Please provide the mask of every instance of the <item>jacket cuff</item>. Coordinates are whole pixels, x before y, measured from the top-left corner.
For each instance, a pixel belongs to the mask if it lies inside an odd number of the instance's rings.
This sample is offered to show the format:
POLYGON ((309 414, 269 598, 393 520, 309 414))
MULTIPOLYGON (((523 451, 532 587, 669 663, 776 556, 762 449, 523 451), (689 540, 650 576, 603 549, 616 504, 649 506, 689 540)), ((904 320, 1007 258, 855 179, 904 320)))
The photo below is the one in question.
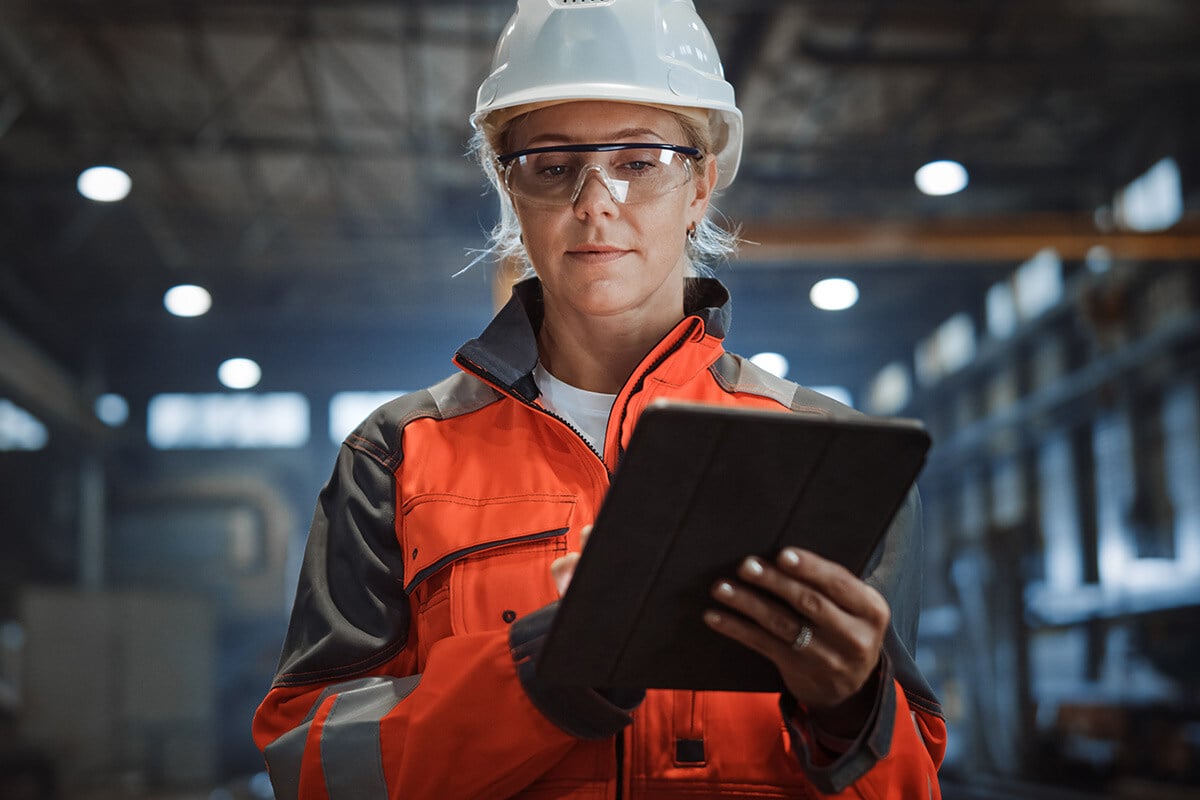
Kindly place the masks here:
POLYGON ((892 738, 896 708, 896 693, 893 669, 886 651, 881 657, 876 694, 872 710, 864 727, 853 740, 841 740, 816 729, 805 710, 787 693, 782 694, 780 703, 785 723, 790 733, 802 767, 812 783, 824 794, 837 794, 856 782, 889 753, 892 738))
POLYGON ((532 703, 554 724, 566 733, 581 739, 602 739, 612 737, 632 722, 631 712, 640 704, 645 695, 644 690, 603 690, 552 683, 537 677, 537 661, 558 607, 557 601, 515 621, 509 629, 509 646, 521 684, 532 703))

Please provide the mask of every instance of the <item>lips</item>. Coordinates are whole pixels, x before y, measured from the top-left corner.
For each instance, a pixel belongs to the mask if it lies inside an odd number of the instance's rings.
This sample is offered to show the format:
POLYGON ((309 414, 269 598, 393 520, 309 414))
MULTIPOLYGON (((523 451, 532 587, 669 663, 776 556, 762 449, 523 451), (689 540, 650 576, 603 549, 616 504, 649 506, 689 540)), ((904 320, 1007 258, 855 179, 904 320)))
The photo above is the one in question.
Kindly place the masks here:
POLYGON ((567 251, 568 255, 580 255, 585 256, 594 255, 599 256, 617 254, 623 254, 629 251, 624 248, 610 245, 600 244, 591 244, 586 243, 574 246, 567 251))
POLYGON ((570 250, 565 254, 568 261, 582 267, 604 267, 622 260, 630 251, 620 248, 594 248, 570 250))

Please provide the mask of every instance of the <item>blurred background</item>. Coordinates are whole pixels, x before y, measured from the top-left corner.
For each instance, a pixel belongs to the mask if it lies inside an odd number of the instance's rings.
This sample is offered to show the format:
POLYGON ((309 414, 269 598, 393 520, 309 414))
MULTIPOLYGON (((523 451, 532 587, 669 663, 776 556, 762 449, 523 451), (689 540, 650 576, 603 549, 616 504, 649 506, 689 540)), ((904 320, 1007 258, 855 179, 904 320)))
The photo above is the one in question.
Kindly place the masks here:
MULTIPOLYGON (((509 282, 486 261, 463 273, 495 218, 496 199, 465 154, 474 99, 511 0, 2 0, 0 21, 0 798, 263 797, 269 792, 248 723, 273 674, 310 514, 342 436, 378 402, 449 375, 453 350, 483 327, 509 282)), ((1196 798, 1200 780, 1200 188, 1200 4, 1186 0, 699 0, 747 120, 743 169, 716 204, 745 240, 739 259, 719 269, 735 298, 730 348, 871 412, 922 418, 937 443, 920 483, 926 514, 925 593, 919 659, 944 702, 952 736, 943 775, 947 798, 1196 798)))

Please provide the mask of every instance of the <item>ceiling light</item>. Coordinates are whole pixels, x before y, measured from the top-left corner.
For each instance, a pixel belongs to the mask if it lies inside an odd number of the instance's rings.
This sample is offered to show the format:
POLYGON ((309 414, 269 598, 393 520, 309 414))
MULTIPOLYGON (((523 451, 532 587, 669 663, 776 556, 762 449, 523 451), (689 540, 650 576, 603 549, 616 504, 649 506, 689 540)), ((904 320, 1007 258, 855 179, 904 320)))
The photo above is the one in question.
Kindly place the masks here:
POLYGON ((196 285, 185 284, 172 287, 164 295, 163 302, 165 307, 171 314, 182 317, 195 317, 205 314, 211 307, 211 295, 205 288, 196 285))
POLYGON ((129 416, 129 408, 127 400, 120 395, 112 393, 105 393, 96 398, 94 405, 94 412, 98 419, 110 427, 119 427, 127 421, 129 416))
POLYGON ((842 278, 828 278, 815 283, 810 291, 810 299, 813 305, 821 310, 836 311, 844 310, 854 306, 859 297, 859 289, 853 281, 842 278))
POLYGON ((106 166, 96 166, 85 170, 78 176, 77 187, 80 194, 91 200, 101 202, 113 202, 122 200, 129 194, 131 187, 131 180, 128 174, 117 168, 106 166))
POLYGON ((917 170, 914 178, 919 190, 928 195, 939 196, 954 194, 964 189, 968 183, 968 173, 962 164, 949 160, 938 160, 926 164, 917 170))
POLYGON ((783 378, 787 375, 789 368, 789 363, 786 357, 781 354, 774 352, 761 352, 751 357, 750 361, 756 365, 777 377, 783 378))
POLYGON ((248 389, 257 385, 261 378, 261 367, 254 361, 247 358, 232 358, 221 363, 218 369, 218 377, 223 386, 232 389, 248 389))

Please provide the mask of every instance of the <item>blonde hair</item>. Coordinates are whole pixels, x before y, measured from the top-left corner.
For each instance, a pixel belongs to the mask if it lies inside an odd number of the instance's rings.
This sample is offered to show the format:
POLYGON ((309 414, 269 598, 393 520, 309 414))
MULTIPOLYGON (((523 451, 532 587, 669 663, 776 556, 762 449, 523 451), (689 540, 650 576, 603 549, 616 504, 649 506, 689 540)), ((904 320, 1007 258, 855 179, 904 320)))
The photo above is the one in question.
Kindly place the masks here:
MULTIPOLYGON (((505 115, 497 125, 485 119, 471 138, 469 152, 479 162, 500 199, 500 218, 490 232, 487 246, 479 251, 465 270, 486 259, 513 260, 523 264, 526 277, 534 273, 521 239, 520 223, 496 163, 496 156, 508 151, 507 136, 514 124, 530 111, 518 115, 505 115)), ((688 234, 685 251, 689 276, 711 276, 716 265, 731 258, 736 252, 739 239, 736 230, 731 232, 715 224, 708 214, 717 213, 710 203, 709 211, 688 234)), ((663 107, 679 122, 687 145, 699 149, 703 155, 701 163, 713 157, 713 137, 708 127, 700 123, 694 116, 663 107)), ((703 175, 703 170, 697 170, 698 175, 703 175)))

